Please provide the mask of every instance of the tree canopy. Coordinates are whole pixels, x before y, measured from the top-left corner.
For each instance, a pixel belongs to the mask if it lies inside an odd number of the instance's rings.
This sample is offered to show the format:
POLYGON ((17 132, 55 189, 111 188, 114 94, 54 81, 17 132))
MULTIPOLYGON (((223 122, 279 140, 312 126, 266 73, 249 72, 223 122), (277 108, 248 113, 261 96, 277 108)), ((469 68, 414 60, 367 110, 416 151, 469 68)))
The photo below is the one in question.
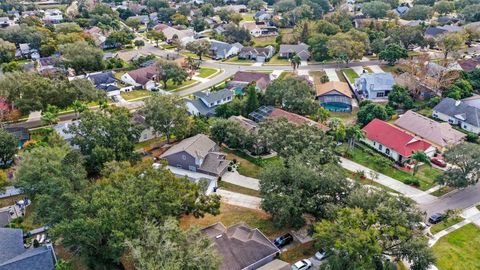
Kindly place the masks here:
POLYGON ((0 128, 0 167, 8 167, 9 162, 11 162, 13 157, 17 152, 18 141, 17 138, 2 128, 0 128))
POLYGON ((283 79, 275 80, 267 87, 264 99, 266 104, 281 107, 286 110, 292 112, 303 115, 307 115, 314 114, 317 110, 318 104, 314 99, 314 90, 307 82, 299 78, 290 77, 283 79))
POLYGON ((468 143, 464 143, 458 144, 448 149, 444 154, 445 161, 453 166, 449 167, 445 172, 438 176, 436 180, 440 184, 458 188, 461 188, 476 184, 480 179, 480 172, 478 168, 480 168, 480 147, 478 144, 468 143))

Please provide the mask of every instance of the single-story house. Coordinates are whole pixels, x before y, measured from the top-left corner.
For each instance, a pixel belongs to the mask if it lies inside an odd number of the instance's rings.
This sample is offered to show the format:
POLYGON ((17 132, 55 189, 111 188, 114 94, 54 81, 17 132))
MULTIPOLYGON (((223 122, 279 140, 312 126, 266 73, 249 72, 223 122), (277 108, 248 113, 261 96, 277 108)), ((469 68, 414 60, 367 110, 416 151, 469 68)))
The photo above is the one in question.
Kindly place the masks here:
POLYGON ((195 100, 185 99, 186 105, 188 112, 192 115, 198 115, 211 116, 215 115, 215 109, 220 105, 231 102, 234 97, 234 91, 227 89, 223 89, 221 90, 212 92, 208 91, 202 91, 194 93, 195 100))
POLYGON ((244 59, 255 60, 258 62, 265 62, 271 59, 275 53, 275 48, 272 46, 267 46, 263 48, 261 47, 245 47, 241 48, 240 53, 239 51, 238 58, 240 59, 244 59))
POLYGON ((90 73, 86 75, 86 78, 92 82, 95 86, 98 89, 103 90, 107 92, 115 91, 119 90, 117 83, 118 80, 116 78, 113 71, 103 71, 105 72, 100 72, 90 73))
POLYGON ((47 9, 46 11, 45 9, 43 20, 45 24, 55 24, 60 23, 64 20, 62 12, 58 9, 47 9))
POLYGON ((480 57, 476 57, 474 58, 459 60, 458 63, 462 69, 463 71, 468 72, 480 67, 480 57))
POLYGON ((352 93, 348 84, 344 82, 337 82, 333 81, 325 83, 316 85, 316 98, 319 102, 321 106, 331 111, 336 112, 352 112, 352 93))
POLYGON ((226 59, 233 56, 238 54, 239 52, 243 47, 244 46, 239 43, 230 44, 228 43, 216 40, 210 40, 211 47, 210 49, 210 53, 213 59, 217 60, 222 59, 226 59))
POLYGON ((408 160, 414 152, 419 151, 425 152, 429 157, 433 157, 437 150, 428 142, 400 128, 378 119, 374 119, 362 129, 365 134, 365 138, 362 139, 363 142, 377 151, 387 156, 397 162, 402 164, 408 160))
POLYGON ((207 235, 213 243, 219 254, 223 259, 219 269, 222 270, 252 270, 260 267, 273 261, 280 251, 258 228, 252 229, 244 223, 240 223, 227 228, 223 224, 219 222, 201 230, 201 232, 207 235))
POLYGON ((437 148, 437 150, 441 152, 447 148, 461 142, 466 138, 466 134, 458 131, 453 128, 447 123, 441 123, 410 110, 409 110, 398 119, 394 123, 396 126, 414 134, 418 137, 427 141, 437 148))
POLYGON ((194 37, 195 35, 194 31, 190 29, 177 29, 169 26, 167 27, 162 29, 161 31, 164 35, 168 43, 172 42, 175 39, 177 39, 181 41, 182 39, 187 38, 194 37))
POLYGON ((13 210, 12 210, 8 207, 4 208, 1 208, 0 211, 0 228, 4 227, 9 224, 12 219, 12 216, 13 210))
POLYGON ((470 105, 466 102, 449 98, 445 98, 438 104, 433 108, 432 117, 449 123, 453 125, 456 125, 469 132, 480 134, 480 108, 470 105))
POLYGON ((242 71, 238 71, 234 76, 232 80, 229 83, 233 85, 237 88, 235 92, 240 92, 238 91, 237 91, 239 87, 243 89, 245 86, 253 82, 255 82, 257 90, 264 91, 270 83, 271 81, 270 75, 266 73, 261 73, 242 71))
POLYGON ((243 13, 248 12, 248 9, 246 5, 240 4, 239 5, 235 5, 219 6, 214 8, 214 11, 217 12, 223 9, 225 9, 232 12, 237 13, 243 13))
POLYGON ((137 87, 142 87, 143 89, 150 90, 158 85, 155 80, 158 72, 156 65, 154 64, 149 66, 141 68, 128 72, 121 76, 121 81, 127 84, 137 87))
POLYGON ((277 27, 268 25, 264 22, 245 21, 240 23, 240 26, 245 29, 248 30, 253 37, 269 36, 276 35, 278 34, 278 30, 277 27))
POLYGON ((138 16, 133 16, 128 18, 128 19, 137 20, 141 23, 141 24, 146 25, 149 23, 150 19, 149 15, 136 15, 138 16))
POLYGON ((359 78, 355 79, 355 89, 359 94, 367 99, 386 99, 386 98, 392 89, 395 83, 395 81, 391 73, 362 73, 359 78))
POLYGON ((0 17, 0 28, 4 28, 9 27, 9 26, 14 25, 14 21, 10 20, 9 17, 0 17))
POLYGON ((290 112, 271 106, 262 106, 256 110, 248 115, 249 118, 258 123, 263 121, 267 119, 276 119, 283 118, 287 119, 291 123, 301 125, 316 126, 326 132, 329 128, 320 123, 312 120, 300 115, 290 112))
POLYGON ((159 157, 167 161, 168 165, 177 168, 194 172, 197 172, 217 177, 223 175, 227 170, 230 161, 226 159, 226 154, 218 152, 219 148, 216 143, 203 134, 198 134, 198 135, 185 139, 176 144, 171 147, 159 157))
POLYGON ((480 95, 473 95, 473 96, 466 98, 462 99, 461 101, 470 106, 472 106, 480 109, 480 95))
POLYGON ((399 6, 393 10, 394 13, 399 16, 402 16, 407 13, 410 8, 409 6, 405 5, 401 5, 399 6))
POLYGON ((250 133, 254 133, 258 130, 257 129, 258 126, 256 122, 245 117, 240 115, 236 116, 231 116, 229 119, 229 120, 237 123, 244 129, 248 132, 250 133))
POLYGON ((264 10, 260 10, 254 14, 254 19, 257 21, 264 22, 269 21, 272 17, 272 15, 266 11, 264 10))
POLYGON ((52 243, 43 246, 26 248, 25 249, 22 229, 4 228, 0 228, 0 270, 18 270, 22 269, 35 270, 55 270, 56 258, 52 243))
POLYGON ((136 111, 132 113, 132 121, 143 128, 140 134, 138 142, 143 142, 149 140, 159 137, 160 134, 156 133, 153 128, 146 123, 145 116, 138 111, 136 111))
POLYGON ((294 45, 284 44, 280 45, 279 53, 279 57, 284 58, 291 58, 296 55, 299 56, 302 61, 307 61, 310 59, 311 55, 309 51, 309 46, 306 44, 302 43, 294 45))

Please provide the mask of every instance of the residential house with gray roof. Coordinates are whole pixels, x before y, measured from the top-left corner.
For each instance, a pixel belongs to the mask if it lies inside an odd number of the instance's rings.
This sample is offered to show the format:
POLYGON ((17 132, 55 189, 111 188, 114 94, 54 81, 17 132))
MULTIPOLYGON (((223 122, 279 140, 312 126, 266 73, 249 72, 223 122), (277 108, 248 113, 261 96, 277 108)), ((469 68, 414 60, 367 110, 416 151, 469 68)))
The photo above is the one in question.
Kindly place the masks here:
POLYGON ((284 58, 291 58, 296 55, 299 56, 302 61, 306 61, 310 60, 311 55, 309 51, 309 47, 307 44, 301 43, 299 44, 294 45, 284 44, 280 45, 279 53, 279 57, 284 58))
POLYGON ((239 43, 230 44, 225 42, 214 40, 210 40, 211 46, 210 53, 213 59, 217 60, 222 59, 226 59, 233 56, 238 54, 239 52, 243 47, 244 46, 239 43))
POLYGON ((388 73, 363 73, 360 77, 355 80, 354 86, 356 91, 362 96, 367 99, 372 99, 370 100, 379 99, 386 99, 388 95, 392 89, 395 82, 394 78, 393 78, 392 74, 388 73))
POLYGON ((198 134, 198 135, 185 139, 174 145, 161 155, 160 158, 165 159, 168 163, 168 165, 176 168, 209 175, 218 177, 223 175, 226 171, 230 162, 226 158, 226 154, 218 152, 219 148, 216 143, 203 134, 198 134))
POLYGON ((244 223, 240 223, 229 227, 228 228, 220 222, 200 230, 209 237, 213 243, 219 254, 223 259, 219 269, 222 270, 229 270, 256 269, 265 265, 273 261, 280 251, 258 228, 253 229, 244 223))
POLYGON ((56 261, 55 253, 51 244, 34 248, 33 247, 25 248, 23 240, 23 231, 20 229, 0 228, 0 270, 54 270, 56 261))
POLYGON ((268 46, 264 47, 244 47, 239 51, 238 58, 241 59, 255 60, 258 62, 265 62, 271 59, 275 53, 275 48, 272 46, 268 46))
POLYGON ((456 125, 469 132, 480 134, 480 108, 470 105, 466 102, 459 100, 451 99, 453 98, 445 98, 438 104, 433 108, 432 115, 435 118, 449 123, 453 125, 456 125))
POLYGON ((234 97, 234 91, 227 89, 223 89, 221 90, 212 92, 208 91, 203 91, 194 93, 193 96, 196 98, 192 100, 188 99, 185 99, 187 109, 191 115, 195 115, 212 116, 215 114, 215 110, 218 106, 232 101, 234 97))

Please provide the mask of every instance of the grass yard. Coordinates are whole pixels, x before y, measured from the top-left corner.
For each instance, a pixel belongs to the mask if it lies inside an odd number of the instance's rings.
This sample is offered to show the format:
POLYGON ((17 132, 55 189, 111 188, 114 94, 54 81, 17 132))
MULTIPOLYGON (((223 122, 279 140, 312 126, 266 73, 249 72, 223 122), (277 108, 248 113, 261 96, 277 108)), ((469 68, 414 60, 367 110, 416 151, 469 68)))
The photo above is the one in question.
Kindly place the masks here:
MULTIPOLYGON (((417 179, 421 185, 418 188, 424 191, 429 189, 435 185, 434 181, 435 177, 443 172, 441 170, 425 165, 421 166, 415 176, 408 172, 400 170, 386 164, 391 164, 394 162, 374 151, 375 151, 364 146, 362 147, 357 147, 351 151, 350 155, 348 158, 358 163, 402 182, 412 179, 417 179)), ((345 151, 346 147, 347 146, 343 145, 337 148, 341 152, 345 151)))
POLYGON ((244 21, 250 21, 248 22, 252 21, 256 21, 255 20, 252 14, 242 14, 243 20, 244 21))
POLYGON ((222 152, 227 153, 227 159, 231 160, 235 160, 240 163, 238 168, 238 172, 242 175, 258 179, 263 168, 270 165, 281 161, 279 157, 274 157, 266 159, 253 158, 241 152, 222 147, 222 152))
POLYGON ((185 81, 181 84, 179 85, 175 85, 172 80, 169 80, 167 83, 167 91, 175 91, 180 89, 181 88, 189 86, 192 86, 200 82, 197 81, 195 80, 189 80, 185 81))
POLYGON ((25 195, 15 195, 17 196, 13 196, 5 198, 0 199, 0 208, 6 207, 15 204, 15 201, 21 200, 23 199, 25 195))
POLYGON ((446 186, 445 186, 431 193, 431 195, 438 197, 442 196, 454 190, 454 188, 446 186))
POLYGON ((253 228, 258 228, 268 237, 272 239, 286 232, 286 228, 276 228, 270 219, 270 215, 263 211, 240 207, 227 204, 221 203, 219 215, 215 216, 208 214, 203 217, 198 219, 191 215, 183 216, 180 220, 180 224, 181 228, 186 229, 192 226, 196 226, 202 228, 206 227, 218 222, 222 222, 226 227, 243 222, 244 222, 253 228))
POLYGON ((260 192, 256 190, 251 189, 236 185, 228 182, 222 181, 221 180, 218 184, 219 187, 226 190, 251 196, 260 197, 261 197, 260 192))
POLYGON ((135 150, 143 149, 148 148, 150 148, 152 145, 160 143, 164 141, 166 141, 166 137, 164 136, 160 137, 159 137, 148 140, 138 143, 135 144, 135 150))
POLYGON ((313 240, 310 242, 304 243, 287 250, 286 252, 282 252, 280 255, 280 259, 289 263, 294 263, 302 259, 308 258, 314 255, 317 250, 315 249, 313 240))
POLYGON ((239 60, 238 56, 237 56, 230 58, 225 61, 224 62, 224 63, 231 64, 250 65, 256 62, 254 60, 240 59, 239 60))
POLYGON ((441 238, 432 248, 433 251, 437 258, 436 266, 441 270, 457 270, 476 269, 480 269, 480 229, 473 224, 468 224, 463 227, 456 230, 441 238))
POLYGON ((344 76, 343 77, 343 73, 339 70, 334 71, 337 73, 337 76, 341 82, 347 82, 344 76))
POLYGON ((253 46, 256 47, 264 47, 270 45, 275 46, 276 44, 276 36, 267 36, 269 37, 264 37, 252 38, 253 43, 254 42, 253 46))
POLYGON ((330 118, 337 118, 341 120, 346 125, 350 126, 355 124, 357 120, 357 111, 359 110, 354 108, 352 112, 330 112, 330 118))
POLYGON ((359 77, 357 73, 352 69, 350 68, 346 68, 348 69, 342 69, 342 72, 346 75, 351 84, 355 83, 355 79, 359 77))
POLYGON ((277 55, 274 55, 269 61, 264 64, 266 65, 290 65, 290 63, 288 59, 284 58, 279 58, 277 53, 277 55))
POLYGON ((431 226, 430 230, 431 234, 435 234, 447 228, 460 222, 464 220, 464 219, 460 217, 457 217, 453 218, 448 218, 436 224, 431 226))
POLYGON ((200 68, 198 77, 205 78, 207 78, 211 76, 217 72, 217 69, 203 67, 201 68, 200 68))
POLYGON ((121 96, 126 100, 131 100, 139 98, 147 97, 152 95, 152 93, 151 91, 143 90, 134 90, 126 92, 121 92, 121 96))

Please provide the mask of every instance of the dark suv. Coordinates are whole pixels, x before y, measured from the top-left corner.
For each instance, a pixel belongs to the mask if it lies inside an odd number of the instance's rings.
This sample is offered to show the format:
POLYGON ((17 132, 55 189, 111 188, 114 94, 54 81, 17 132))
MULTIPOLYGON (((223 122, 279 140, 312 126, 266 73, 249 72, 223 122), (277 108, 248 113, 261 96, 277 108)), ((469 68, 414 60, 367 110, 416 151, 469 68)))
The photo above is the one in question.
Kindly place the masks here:
POLYGON ((445 215, 440 213, 436 213, 431 216, 430 217, 428 220, 429 223, 434 224, 438 223, 444 219, 445 217, 445 215))
POLYGON ((293 241, 293 236, 290 234, 288 233, 275 239, 273 242, 278 248, 281 248, 285 246, 293 241))

